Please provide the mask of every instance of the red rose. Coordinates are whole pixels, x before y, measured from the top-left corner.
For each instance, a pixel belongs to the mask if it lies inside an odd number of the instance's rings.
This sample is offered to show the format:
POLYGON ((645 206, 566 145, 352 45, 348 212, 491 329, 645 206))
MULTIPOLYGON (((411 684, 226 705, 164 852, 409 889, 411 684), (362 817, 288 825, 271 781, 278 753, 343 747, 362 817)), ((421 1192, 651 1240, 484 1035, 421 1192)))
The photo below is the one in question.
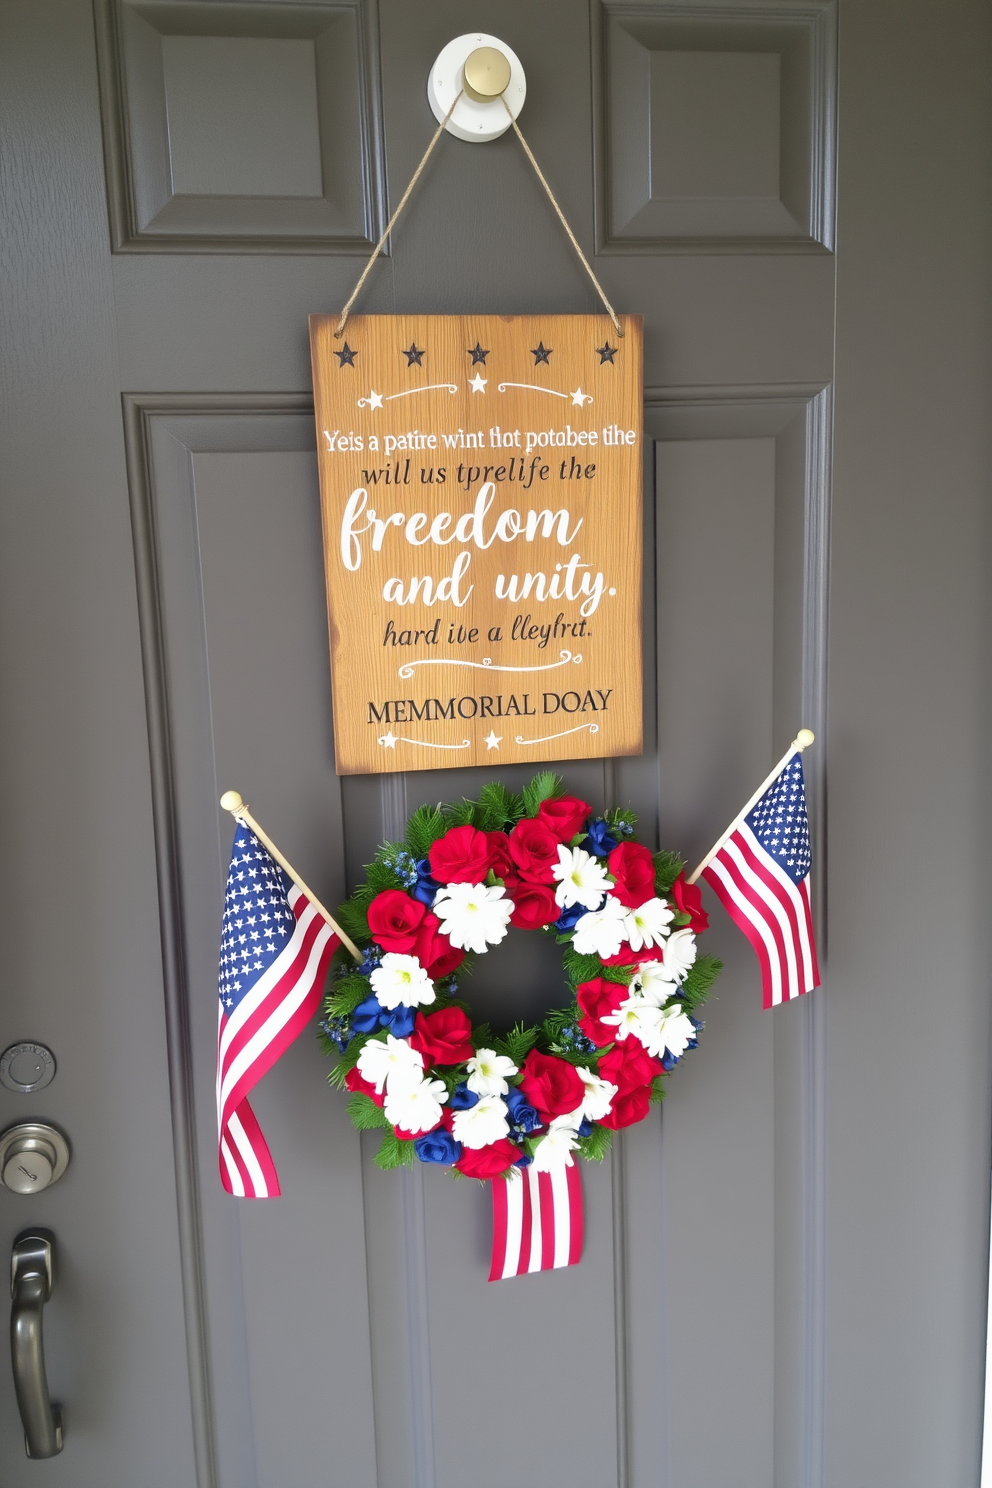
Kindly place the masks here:
POLYGON ((363 1077, 356 1066, 347 1073, 345 1077, 346 1088, 354 1093, 364 1093, 379 1107, 384 1106, 385 1092, 381 1094, 376 1092, 375 1086, 363 1077))
POLYGON ((377 895, 368 908, 368 924, 374 939, 386 951, 412 954, 418 930, 425 915, 426 906, 402 891, 395 889, 388 889, 377 895))
POLYGON ((610 1112, 601 1119, 601 1124, 615 1131, 637 1123, 644 1119, 650 1108, 650 1086, 644 1085, 615 1096, 610 1112))
POLYGON ((599 1073, 611 1083, 616 1085, 622 1096, 643 1085, 649 1085, 654 1076, 664 1071, 662 1062, 649 1054, 636 1038, 629 1036, 599 1058, 599 1073))
POLYGON ((502 832, 494 831, 485 834, 489 843, 490 853, 490 868, 497 878, 513 883, 517 882, 517 871, 510 857, 507 836, 502 832))
MULTIPOLYGON (((428 1134, 423 1131, 411 1132, 397 1126, 393 1128, 396 1137, 401 1140, 411 1141, 415 1140, 419 1137, 428 1134)), ((430 1131, 436 1131, 441 1124, 439 1122, 434 1128, 430 1128, 430 1131)))
POLYGON ((519 1087, 546 1124, 556 1116, 573 1111, 582 1103, 585 1093, 583 1082, 575 1067, 566 1061, 554 1056, 545 1055, 532 1049, 523 1063, 523 1076, 519 1087))
POLYGON ((616 1011, 630 993, 627 986, 600 978, 595 978, 578 986, 576 995, 579 1006, 584 1016, 579 1019, 579 1026, 588 1038, 601 1047, 615 1041, 617 1033, 616 1025, 603 1024, 602 1019, 609 1013, 616 1011))
POLYGON ((681 872, 672 887, 671 893, 679 912, 690 915, 689 929, 696 933, 706 930, 709 924, 708 914, 703 907, 701 891, 697 885, 687 883, 681 872))
POLYGON ((453 947, 447 936, 441 931, 439 918, 431 911, 426 911, 417 933, 412 953, 416 956, 432 980, 448 975, 464 961, 464 951, 453 947))
POLYGON ((416 1016, 415 1029, 409 1040, 411 1046, 423 1054, 425 1067, 435 1064, 452 1065, 471 1058, 474 1052, 471 1036, 472 1028, 471 1021, 462 1009, 450 1006, 428 1014, 418 1011, 416 1016))
POLYGON ((509 853, 518 870, 521 877, 531 882, 547 884, 553 882, 552 870, 558 863, 559 839, 549 826, 539 818, 526 818, 517 823, 508 837, 509 853))
POLYGON ((433 879, 442 884, 457 882, 480 883, 484 881, 490 866, 491 848, 487 835, 469 825, 449 829, 444 836, 433 843, 428 853, 433 879))
POLYGON ((652 855, 644 845, 632 842, 623 842, 611 852, 607 861, 607 869, 616 881, 610 893, 628 908, 636 908, 655 895, 655 870, 652 855))
POLYGON ((634 953, 628 942, 623 942, 618 952, 613 956, 601 958, 604 965, 613 966, 636 966, 641 959, 639 953, 634 953))
POLYGON ((542 821, 550 828, 561 843, 567 843, 578 833, 591 813, 591 807, 586 803, 573 796, 563 796, 558 798, 546 799, 540 804, 537 819, 542 821))
POLYGON ((521 882, 513 890, 514 910, 509 922, 514 926, 527 930, 533 930, 553 922, 559 917, 561 911, 555 899, 554 891, 546 885, 521 882))
POLYGON ((488 1179, 496 1177, 512 1166, 521 1153, 508 1139, 501 1139, 483 1148, 475 1149, 464 1147, 461 1158, 455 1163, 455 1167, 464 1175, 481 1179, 488 1179))

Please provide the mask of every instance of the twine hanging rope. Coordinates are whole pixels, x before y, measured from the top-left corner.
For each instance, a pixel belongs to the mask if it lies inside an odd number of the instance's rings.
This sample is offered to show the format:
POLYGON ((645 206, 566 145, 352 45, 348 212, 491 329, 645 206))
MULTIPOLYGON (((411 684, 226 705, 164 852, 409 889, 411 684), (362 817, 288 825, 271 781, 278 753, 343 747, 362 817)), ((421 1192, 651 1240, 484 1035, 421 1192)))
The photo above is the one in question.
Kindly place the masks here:
MULTIPOLYGON (((463 95, 463 89, 458 94, 433 136, 424 154, 344 307, 334 334, 335 339, 341 338, 350 313, 366 279, 407 202, 454 110, 463 95)), ((507 111, 514 131, 525 153, 559 218, 571 243, 608 313, 618 336, 622 338, 625 334, 619 319, 568 222, 554 194, 504 97, 499 96, 507 111)))

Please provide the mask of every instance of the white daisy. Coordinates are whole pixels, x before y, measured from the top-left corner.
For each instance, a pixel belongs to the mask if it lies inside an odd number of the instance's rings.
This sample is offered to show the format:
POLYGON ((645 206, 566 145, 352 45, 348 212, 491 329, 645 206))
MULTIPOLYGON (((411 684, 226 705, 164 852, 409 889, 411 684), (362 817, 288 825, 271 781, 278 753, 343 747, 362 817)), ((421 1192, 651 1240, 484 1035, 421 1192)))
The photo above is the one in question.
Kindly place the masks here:
POLYGON ((688 1016, 683 1011, 678 1003, 664 1009, 645 1006, 633 1030, 649 1054, 661 1059, 668 1050, 675 1058, 680 1058, 695 1035, 695 1028, 688 1016))
POLYGON ((489 945, 499 944, 505 937, 514 906, 501 885, 487 887, 481 884, 453 883, 445 886, 435 897, 433 907, 441 922, 442 931, 456 948, 484 953, 489 945))
POLYGON ((559 881, 555 896, 557 903, 564 908, 579 904, 591 911, 598 909, 609 886, 606 869, 598 859, 580 847, 569 848, 561 844, 558 849, 559 863, 552 869, 553 877, 559 881))
POLYGON ((595 954, 604 959, 617 954, 627 934, 626 923, 627 910, 617 899, 608 895, 601 908, 584 915, 577 921, 573 935, 573 947, 579 954, 595 954))
POLYGON ((640 1028, 650 1021, 650 1014, 656 1014, 660 1017, 661 1009, 644 1001, 639 995, 633 992, 620 1006, 617 1010, 603 1016, 600 1020, 605 1024, 616 1025, 616 1041, 624 1041, 631 1034, 640 1038, 640 1028))
POLYGON ((506 1078, 517 1073, 517 1067, 509 1057, 499 1055, 493 1050, 481 1047, 467 1063, 468 1075, 466 1082, 469 1089, 481 1096, 501 1096, 507 1094, 509 1087, 506 1078))
POLYGON ((696 960, 697 947, 694 933, 688 928, 683 928, 673 932, 664 943, 664 967, 673 981, 681 983, 696 960))
POLYGON ((508 1136, 508 1110, 500 1095, 486 1095, 481 1098, 475 1106, 455 1112, 452 1125, 452 1133, 455 1139, 468 1148, 477 1149, 485 1147, 508 1136))
POLYGON ((447 1088, 442 1081, 423 1078, 418 1084, 401 1082, 398 1089, 388 1088, 383 1109, 388 1120, 404 1131, 415 1133, 430 1131, 440 1123, 442 1112, 442 1104, 447 1094, 447 1088))
POLYGON ((676 989, 675 978, 671 975, 667 962, 667 942, 666 945, 666 963, 654 960, 641 963, 630 984, 631 991, 640 994, 646 1002, 661 1006, 671 997, 676 989))
POLYGON ((668 928, 675 915, 665 900, 653 896, 635 909, 627 909, 625 914, 626 936, 634 952, 656 945, 662 944, 669 933, 668 928))
POLYGON ((618 1087, 592 1073, 587 1067, 578 1067, 577 1071, 583 1082, 585 1096, 579 1111, 581 1116, 592 1121, 600 1120, 609 1112, 613 1098, 617 1094, 618 1087))
POLYGON ((373 1086, 380 1095, 385 1087, 392 1091, 412 1083, 417 1084, 423 1077, 423 1058, 420 1052, 412 1048, 408 1042, 389 1034, 385 1040, 372 1039, 361 1050, 357 1063, 360 1075, 373 1086))
POLYGON ((369 979, 378 1000, 384 1009, 391 1010, 400 1005, 417 1006, 434 1002, 436 994, 432 982, 416 957, 400 953, 388 952, 383 955, 381 965, 372 970, 369 979))
POLYGON ((535 1144, 533 1166, 535 1171, 549 1172, 560 1166, 572 1166, 574 1162, 571 1153, 577 1144, 576 1127, 570 1124, 572 1113, 567 1116, 555 1118, 545 1136, 535 1144))

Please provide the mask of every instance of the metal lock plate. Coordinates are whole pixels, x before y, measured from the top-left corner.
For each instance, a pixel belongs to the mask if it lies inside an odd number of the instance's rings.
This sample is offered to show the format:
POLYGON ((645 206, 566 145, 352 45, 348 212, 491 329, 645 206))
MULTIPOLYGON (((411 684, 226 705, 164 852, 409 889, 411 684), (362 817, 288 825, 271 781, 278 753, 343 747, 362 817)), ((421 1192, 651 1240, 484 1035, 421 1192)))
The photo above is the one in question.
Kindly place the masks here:
POLYGON ((53 1054, 46 1046, 33 1042, 23 1042, 8 1047, 0 1056, 0 1083, 6 1088, 19 1094, 30 1094, 46 1087, 55 1078, 56 1064, 53 1054))

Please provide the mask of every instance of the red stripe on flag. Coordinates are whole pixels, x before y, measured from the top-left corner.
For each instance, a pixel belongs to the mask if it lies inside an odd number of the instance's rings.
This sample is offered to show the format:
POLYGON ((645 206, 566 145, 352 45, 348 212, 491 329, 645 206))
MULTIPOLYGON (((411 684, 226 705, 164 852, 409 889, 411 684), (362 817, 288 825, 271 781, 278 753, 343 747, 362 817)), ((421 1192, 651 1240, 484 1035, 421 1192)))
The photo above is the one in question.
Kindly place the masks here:
POLYGON ((555 1257, 555 1207, 553 1189, 550 1175, 542 1171, 538 1176, 541 1211, 541 1270, 553 1269, 555 1257))
POLYGON ((809 895, 809 876, 801 883, 800 890, 805 916, 809 946, 812 961, 813 981, 813 988, 820 986, 820 977, 809 895))
MULTIPOLYGON (((748 938, 758 959, 762 982, 763 1008, 773 1007, 773 984, 769 957, 765 942, 760 932, 731 894, 721 877, 713 871, 711 865, 704 870, 703 875, 719 898, 729 916, 748 938)), ((739 877, 733 864, 729 864, 722 856, 718 855, 721 867, 739 885, 739 877)), ((740 887, 738 892, 745 893, 740 887)))
POLYGON ((493 1219, 493 1239, 491 1265, 489 1281, 502 1279, 506 1256, 506 1250, 508 1219, 508 1179, 496 1178, 490 1181, 492 1193, 493 1219))
MULTIPOLYGON (((780 906, 788 927, 795 963, 795 973, 791 973, 787 956, 783 954, 782 964, 783 978, 783 1000, 790 1000, 804 991, 806 957, 804 955, 797 908, 798 890, 796 885, 790 881, 791 890, 779 879, 766 862, 756 855, 750 842, 743 835, 736 839, 738 848, 751 870, 766 888, 768 892, 780 906)), ((773 910, 768 917, 775 920, 780 936, 784 934, 773 910)))

